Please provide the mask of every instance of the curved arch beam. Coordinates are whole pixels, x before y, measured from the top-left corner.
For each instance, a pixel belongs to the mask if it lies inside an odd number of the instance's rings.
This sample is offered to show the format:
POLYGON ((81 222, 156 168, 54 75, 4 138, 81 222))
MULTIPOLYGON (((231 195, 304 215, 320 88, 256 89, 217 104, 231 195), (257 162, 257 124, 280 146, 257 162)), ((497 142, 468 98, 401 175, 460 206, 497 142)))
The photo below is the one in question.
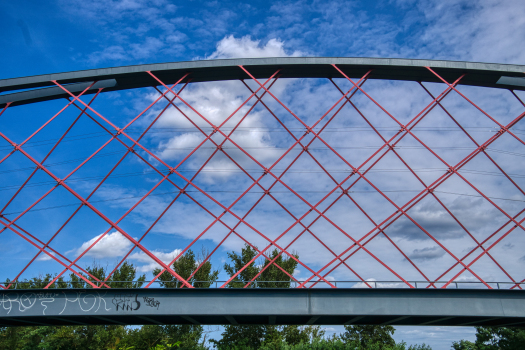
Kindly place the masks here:
POLYGON ((335 64, 350 77, 361 77, 366 71, 373 69, 369 79, 400 80, 407 81, 440 82, 426 67, 430 67, 446 80, 452 81, 462 74, 466 74, 460 84, 467 85, 520 90, 525 90, 525 66, 505 64, 407 59, 319 57, 276 57, 272 58, 253 58, 209 60, 163 63, 107 68, 6 79, 0 80, 0 92, 27 90, 21 92, 0 94, 0 109, 8 103, 13 106, 66 97, 63 91, 53 85, 53 80, 63 84, 71 84, 71 91, 75 92, 87 83, 98 82, 87 93, 93 93, 103 86, 105 92, 153 86, 159 85, 146 71, 151 71, 164 82, 168 84, 176 81, 190 71, 192 82, 200 82, 245 79, 249 77, 238 66, 247 66, 255 78, 268 78, 276 69, 281 68, 281 78, 329 78, 340 77, 340 74, 330 65, 335 64))

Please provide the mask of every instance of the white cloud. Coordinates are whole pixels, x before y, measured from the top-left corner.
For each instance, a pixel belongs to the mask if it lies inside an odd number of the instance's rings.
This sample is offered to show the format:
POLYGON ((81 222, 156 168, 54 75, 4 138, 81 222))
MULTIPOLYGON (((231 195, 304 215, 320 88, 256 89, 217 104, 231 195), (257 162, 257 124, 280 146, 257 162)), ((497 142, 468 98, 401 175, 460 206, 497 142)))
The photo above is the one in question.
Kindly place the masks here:
MULTIPOLYGON (((84 255, 98 259, 106 259, 124 256, 131 249, 133 245, 128 239, 118 232, 116 231, 106 235, 87 253, 84 255)), ((150 272, 154 269, 161 266, 139 248, 135 248, 134 252, 130 255, 129 255, 127 259, 133 261, 138 271, 143 273, 150 272)), ((151 253, 157 257, 158 259, 167 264, 171 262, 181 251, 180 249, 175 249, 170 252, 165 252, 157 250, 151 250, 151 253)), ((76 253, 80 254, 101 236, 101 234, 83 243, 80 248, 76 249, 76 253)), ((49 257, 45 259, 43 258, 38 260, 50 260, 49 257)))
POLYGON ((379 282, 374 278, 370 278, 365 280, 369 284, 367 285, 365 282, 359 282, 352 286, 351 288, 370 288, 369 285, 373 288, 405 288, 409 287, 404 283, 400 283, 392 282, 391 283, 385 282, 379 282))
MULTIPOLYGON (((118 232, 116 231, 107 234, 90 249, 85 255, 86 256, 103 259, 104 258, 110 258, 117 257, 125 255, 130 248, 131 248, 132 244, 128 239, 118 232)), ((77 256, 83 252, 97 240, 103 234, 100 234, 85 242, 76 250, 77 256)))
POLYGON ((45 253, 41 253, 37 259, 37 261, 46 261, 53 260, 51 256, 49 255, 56 256, 56 253, 52 252, 48 252, 50 253, 50 255, 45 253))
MULTIPOLYGON (((220 125, 236 111, 251 93, 243 84, 236 81, 202 83, 187 87, 181 96, 208 121, 203 119, 185 105, 179 102, 178 106, 196 125, 210 133, 210 122, 214 125, 220 125)), ((275 160, 282 152, 277 149, 275 135, 269 132, 268 128, 276 123, 260 104, 242 121, 239 129, 232 135, 232 139, 235 143, 244 148, 259 162, 265 164, 275 160)), ((167 161, 180 160, 202 141, 206 137, 201 133, 178 111, 171 106, 157 122, 156 127, 167 127, 189 131, 175 132, 171 138, 158 140, 158 156, 167 161)), ((289 56, 283 48, 284 43, 275 39, 269 41, 265 45, 261 45, 260 41, 245 37, 239 39, 229 36, 220 41, 215 52, 209 58, 289 56)), ((206 167, 204 173, 210 182, 215 178, 225 178, 238 168, 225 156, 220 151, 206 167), (227 171, 213 171, 220 169, 227 171)), ((198 168, 216 147, 209 141, 187 161, 186 166, 193 168, 198 168)), ((226 141, 224 148, 231 156, 243 166, 248 166, 252 168, 260 168, 230 141, 226 141)), ((257 100, 253 97, 250 101, 237 111, 221 129, 227 134, 249 111, 251 107, 257 100)), ((278 81, 272 89, 272 93, 279 95, 288 85, 290 81, 278 81)), ((211 138, 218 144, 225 140, 223 136, 218 133, 211 138)), ((271 106, 275 105, 270 96, 265 102, 271 106)), ((150 115, 154 115, 161 110, 153 110, 150 115)), ((159 95, 150 95, 150 99, 155 99, 159 95)), ((300 55, 297 50, 290 55, 300 55)), ((256 89, 252 83, 252 89, 256 89)), ((259 95, 264 91, 260 90, 259 95)))
POLYGON ((245 36, 237 39, 232 35, 230 35, 225 37, 217 43, 216 51, 206 58, 209 59, 234 58, 246 58, 269 57, 277 57, 300 56, 304 54, 300 51, 294 51, 290 54, 287 53, 284 48, 284 42, 276 38, 269 39, 266 44, 262 45, 260 40, 252 40, 250 36, 245 36))
POLYGON ((77 0, 63 1, 63 8, 76 14, 100 22, 112 22, 117 21, 123 18, 142 18, 146 17, 153 18, 154 15, 170 14, 176 11, 176 7, 165 0, 77 0))
POLYGON ((473 2, 465 0, 454 0, 436 1, 417 2, 417 7, 423 15, 423 20, 426 25, 416 47, 420 54, 446 59, 472 60, 486 62, 523 63, 525 54, 518 43, 522 41, 525 30, 525 8, 521 0, 485 0, 473 2))
MULTIPOLYGON (((157 263, 150 257, 142 251, 137 251, 136 248, 136 252, 131 254, 128 259, 136 261, 143 264, 136 267, 139 272, 147 273, 152 271, 156 268, 161 268, 161 266, 157 263)), ((167 253, 160 251, 156 250, 152 250, 151 253, 153 254, 160 260, 166 264, 170 263, 181 251, 180 249, 176 249, 167 253)))

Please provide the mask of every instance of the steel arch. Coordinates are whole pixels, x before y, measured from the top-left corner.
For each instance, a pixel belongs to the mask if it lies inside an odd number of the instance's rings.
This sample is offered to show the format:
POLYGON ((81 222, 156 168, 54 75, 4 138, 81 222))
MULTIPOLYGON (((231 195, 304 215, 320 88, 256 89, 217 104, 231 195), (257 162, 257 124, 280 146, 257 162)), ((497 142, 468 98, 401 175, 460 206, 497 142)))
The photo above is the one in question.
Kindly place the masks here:
MULTIPOLYGON (((82 275, 88 272, 76 263, 114 228, 132 243, 133 247, 111 273, 137 248, 170 273, 191 289, 188 279, 182 278, 169 267, 216 223, 223 225, 229 232, 206 259, 210 257, 231 234, 236 235, 248 244, 254 245, 236 231, 239 225, 245 225, 267 241, 268 245, 260 250, 254 260, 263 257, 289 275, 290 279, 298 282, 298 288, 313 287, 320 282, 335 288, 328 275, 340 266, 345 266, 368 287, 373 286, 347 263, 348 259, 360 251, 365 252, 411 289, 416 286, 366 247, 376 236, 383 235, 421 275, 430 287, 437 287, 436 282, 454 270, 453 276, 438 286, 445 288, 467 270, 489 289, 494 287, 471 269, 473 264, 486 254, 514 284, 511 288, 520 288, 525 276, 512 277, 489 252, 514 230, 524 230, 522 214, 525 208, 512 216, 459 172, 480 154, 485 155, 515 187, 518 194, 525 195, 521 187, 487 152, 487 147, 506 134, 524 146, 523 140, 511 129, 525 116, 525 112, 514 117, 509 123, 503 124, 458 90, 458 85, 466 85, 509 90, 523 106, 522 100, 513 92, 525 90, 525 66, 462 62, 369 58, 292 58, 288 57, 180 62, 100 69, 0 80, 0 116, 15 106, 66 98, 69 103, 19 144, 2 131, 0 135, 13 149, 0 160, 0 164, 16 153, 21 154, 34 164, 34 171, 0 210, 1 232, 10 230, 40 251, 11 282, 15 282, 42 252, 63 266, 64 270, 46 288, 65 272, 70 271, 94 287, 111 287, 106 283, 111 274, 103 281, 91 280, 82 275), (213 222, 169 263, 164 262, 141 243, 157 221, 152 224, 139 239, 133 237, 118 224, 164 182, 176 187, 177 194, 162 213, 159 219, 179 197, 184 196, 196 203, 213 218, 213 222), (152 171, 160 175, 162 179, 117 220, 112 220, 89 201, 92 196, 129 153, 135 155, 152 171), (508 221, 483 240, 477 239, 436 195, 435 190, 454 175, 506 217, 508 221), (232 135, 256 105, 261 104, 293 139, 292 145, 269 167, 262 164, 249 151, 233 140, 232 135), (314 123, 308 124, 269 90, 278 78, 328 78, 340 94, 339 99, 314 123), (383 144, 360 165, 353 164, 333 148, 322 134, 327 125, 345 105, 350 105, 381 139, 383 144), (175 166, 169 164, 140 141, 167 108, 177 109, 205 138, 175 166), (217 126, 184 99, 181 92, 190 83, 238 79, 255 81, 255 89, 245 84, 251 95, 217 126), (81 116, 90 118, 111 138, 65 177, 58 177, 44 163, 81 116), (384 231, 400 218, 405 218, 414 224, 456 261, 436 279, 429 278, 407 254, 384 231), (476 148, 457 163, 449 163, 414 133, 414 128, 435 108, 443 110, 474 144, 476 148), (362 87, 365 82, 372 79, 410 81, 419 83, 432 100, 407 123, 402 123, 362 87), (409 211, 426 197, 433 197, 473 240, 476 246, 463 256, 456 256, 411 216, 409 211), (79 207, 46 243, 16 223, 57 187, 65 189, 80 202, 79 207), (193 180, 216 153, 222 153, 254 182, 232 203, 226 206, 193 180), (109 229, 73 260, 49 245, 82 207, 87 207, 109 225, 109 229), (371 169, 389 152, 398 158, 425 188, 403 205, 398 205, 367 176, 371 169), (92 101, 105 92, 134 89, 152 86, 158 94, 151 104, 123 127, 116 125, 92 106, 92 101), (334 183, 333 189, 326 192, 320 201, 312 204, 281 178, 301 155, 311 157, 334 183), (87 197, 80 194, 67 183, 70 177, 114 140, 126 148, 125 154, 87 197), (499 130, 483 142, 476 141, 441 102, 451 93, 457 94, 494 124, 499 130), (295 240, 284 247, 278 240, 299 225, 302 231, 296 239, 307 232, 334 256, 322 269, 315 270, 287 251, 295 240), (247 221, 246 217, 265 195, 277 203, 293 220, 293 224, 273 240, 247 221), (408 135, 444 165, 448 170, 431 182, 424 182, 396 150, 396 145, 408 135), (68 107, 76 107, 80 114, 40 162, 23 146, 68 107), (373 229, 357 240, 327 216, 326 212, 342 197, 348 198, 371 221, 373 229), (13 219, 3 215, 5 211, 36 172, 45 173, 57 184, 13 219), (351 189, 358 181, 365 182, 396 209, 382 222, 375 222, 351 195, 351 189), (385 138, 351 99, 357 93, 362 94, 396 124, 399 129, 392 137, 385 138), (343 181, 336 181, 308 149, 315 140, 319 142, 350 169, 343 181), (336 253, 310 228, 320 219, 326 221, 350 241, 342 252, 336 253), (206 142, 212 142, 216 150, 190 179, 177 169, 206 142), (273 247, 297 262, 312 275, 300 282, 268 257, 268 249, 273 247), (298 217, 271 193, 273 186, 282 186, 309 208, 298 217), (138 138, 132 137, 126 130, 161 100, 167 103, 161 113, 146 127, 138 138), (301 124, 306 132, 298 138, 264 101, 263 97, 284 108, 292 120, 301 124), (263 172, 256 179, 223 148, 226 143, 253 161, 263 172), (242 216, 232 209, 254 187, 263 191, 261 198, 242 216), (276 174, 275 167, 295 146, 302 150, 282 174, 276 174), (223 214, 217 215, 187 192, 190 187, 221 208, 223 214), (243 107, 249 107, 248 111, 229 133, 220 129, 243 107), (213 130, 208 133, 188 116, 180 107, 193 112, 213 130), (424 86, 424 82, 441 83, 445 90, 434 95, 424 86), (334 82, 333 78, 342 78, 352 87, 346 92, 334 82), (322 203, 335 193, 338 197, 324 209, 320 209, 322 203), (235 226, 228 224, 223 218, 227 213, 238 222, 235 226), (265 176, 272 178, 272 185, 264 187, 260 184, 265 176), (312 213, 317 218, 308 224, 302 220, 312 213), (83 102, 81 96, 93 94, 90 102, 83 102), (172 179, 172 175, 184 181, 183 187, 172 179), (223 142, 215 142, 213 135, 221 135, 223 142), (480 247, 481 253, 470 257, 480 247), (173 90, 179 83, 182 87, 177 91, 173 90)), ((234 275, 222 287, 233 281, 234 275)), ((0 286, 8 289, 12 284, 0 286)))

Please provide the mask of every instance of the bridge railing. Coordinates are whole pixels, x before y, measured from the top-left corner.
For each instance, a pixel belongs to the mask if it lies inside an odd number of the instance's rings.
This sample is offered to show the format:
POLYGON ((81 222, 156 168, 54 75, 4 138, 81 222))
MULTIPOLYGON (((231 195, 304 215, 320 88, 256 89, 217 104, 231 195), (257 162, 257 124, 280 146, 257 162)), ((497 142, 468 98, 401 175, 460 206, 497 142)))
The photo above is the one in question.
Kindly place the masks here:
MULTIPOLYGON (((487 285, 478 281, 422 281, 406 281, 414 288, 422 289, 429 288, 477 289, 487 289, 488 284, 493 289, 520 289, 525 286, 525 282, 486 282, 487 285)), ((329 283, 338 288, 412 288, 402 281, 386 281, 372 280, 363 282, 359 280, 331 280, 329 283)), ((236 286, 250 284, 248 288, 269 288, 267 287, 280 288, 298 288, 304 281, 257 281, 251 282, 235 281, 236 286)), ((13 282, 1 282, 5 286, 11 285, 11 288, 17 289, 22 288, 38 288, 31 281, 13 282)), ((309 281, 303 285, 307 288, 331 288, 327 281, 309 281)), ((122 283, 135 284, 138 281, 113 281, 101 282, 93 281, 94 284, 102 287, 109 286, 122 283)), ((218 288, 228 281, 215 281, 210 284, 209 288, 218 288)), ((60 285, 71 285, 69 281, 56 282, 51 288, 60 288, 60 285)), ((163 288, 162 282, 154 281, 151 288, 163 288)), ((211 283, 208 281, 192 281, 193 284, 206 284, 211 283)), ((179 282, 169 282, 177 288, 180 288, 183 284, 179 282)), ((151 281, 140 281, 143 286, 151 281)))

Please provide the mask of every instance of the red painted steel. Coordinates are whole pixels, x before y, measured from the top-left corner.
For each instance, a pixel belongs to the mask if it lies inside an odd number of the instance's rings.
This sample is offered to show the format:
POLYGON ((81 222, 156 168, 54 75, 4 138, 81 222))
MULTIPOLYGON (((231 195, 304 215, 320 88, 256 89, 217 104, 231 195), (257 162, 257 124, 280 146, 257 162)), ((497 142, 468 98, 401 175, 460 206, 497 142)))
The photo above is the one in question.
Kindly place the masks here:
MULTIPOLYGON (((329 275, 342 265, 368 287, 373 286, 348 259, 362 251, 407 286, 414 289, 403 271, 396 271, 384 258, 367 247, 380 235, 427 281, 426 288, 445 288, 467 271, 489 289, 493 287, 473 269, 472 265, 486 255, 513 284, 512 288, 520 288, 525 279, 512 275, 490 251, 507 236, 518 228, 525 231, 523 214, 525 209, 512 216, 464 176, 459 170, 481 154, 492 163, 522 196, 525 192, 512 177, 487 151, 487 147, 506 134, 525 145, 511 128, 525 117, 525 111, 505 125, 476 104, 456 88, 465 74, 450 83, 429 67, 428 71, 443 83, 444 90, 436 95, 420 82, 421 89, 433 100, 404 125, 364 89, 372 71, 366 72, 356 83, 340 67, 333 65, 335 76, 352 85, 346 92, 332 78, 328 78, 340 95, 310 126, 271 90, 280 77, 280 69, 261 83, 243 66, 238 67, 257 88, 250 87, 245 80, 240 80, 250 93, 237 108, 218 125, 184 99, 185 88, 192 82, 190 72, 169 87, 152 72, 147 72, 158 84, 154 89, 157 94, 153 101, 121 129, 94 108, 95 102, 104 91, 100 88, 86 104, 81 98, 96 82, 76 96, 58 81, 52 82, 69 95, 68 103, 18 145, 3 131, 0 136, 13 147, 0 161, 0 165, 17 152, 33 163, 35 168, 0 210, 1 233, 10 231, 39 250, 7 285, 0 284, 0 288, 10 288, 44 254, 64 268, 45 288, 51 287, 65 272, 71 272, 95 288, 110 287, 108 280, 137 248, 161 267, 161 271, 145 287, 149 287, 166 271, 188 288, 193 288, 190 281, 197 272, 224 244, 231 237, 236 237, 256 251, 256 256, 226 281, 220 288, 227 287, 243 270, 260 258, 269 263, 246 284, 247 289, 270 265, 278 268, 301 288, 313 288, 321 282, 335 289, 329 275), (199 233, 170 261, 163 261, 152 251, 144 246, 143 241, 180 198, 186 198, 209 215, 211 222, 199 233), (116 220, 111 220, 105 211, 95 207, 90 200, 112 175, 119 165, 130 155, 162 178, 156 183, 116 220), (459 179, 506 218, 506 222, 482 240, 475 236, 444 201, 435 194, 436 189, 452 177, 459 179), (257 106, 266 111, 293 141, 268 168, 245 148, 231 138, 257 106), (143 143, 147 134, 168 110, 175 111, 192 125, 203 139, 173 167, 143 143), (353 164, 332 146, 324 131, 348 107, 380 138, 383 144, 359 164, 353 164), (88 118, 110 137, 62 179, 52 172, 46 162, 81 118, 88 118), (476 149, 454 164, 447 162, 430 146, 414 133, 414 128, 436 108, 445 114, 472 143, 476 149), (411 222, 454 261, 451 266, 444 266, 437 279, 430 277, 386 230, 402 218, 411 222), (77 208, 48 240, 42 240, 17 222, 60 186, 80 201, 77 208), (476 245, 462 256, 457 256, 415 219, 409 212, 425 198, 432 198, 476 245), (208 191, 195 183, 196 179, 216 155, 222 155, 251 181, 229 205, 223 204, 208 191), (87 208, 110 226, 73 260, 51 246, 66 226, 70 224, 82 208, 87 208), (400 206, 368 174, 389 154, 398 159, 424 189, 400 206), (108 234, 114 229, 131 242, 131 247, 102 282, 77 263, 108 234), (126 151, 85 198, 67 184, 68 179, 114 141, 123 146, 126 151), (310 159, 334 185, 315 202, 308 200, 283 177, 301 157, 310 159), (176 193, 139 238, 135 238, 119 224, 164 183, 172 186, 176 193), (480 143, 467 131, 460 118, 456 117, 442 103, 449 94, 456 94, 499 127, 499 131, 480 143), (448 169, 432 181, 425 181, 395 147, 405 138, 415 141, 448 169), (180 277, 171 266, 217 224, 227 231, 188 278, 180 277), (24 146, 69 107, 79 109, 78 115, 40 161, 24 146), (249 222, 248 218, 265 198, 269 199, 293 222, 273 239, 249 222), (358 238, 326 215, 342 198, 347 198, 371 224, 373 228, 358 238), (3 215, 37 173, 44 173, 57 183, 11 220, 3 215), (381 220, 375 220, 351 193, 355 185, 365 183, 396 209, 381 220), (300 237, 309 236, 331 255, 328 262, 315 267, 290 251, 300 237), (380 110, 400 128, 390 137, 385 137, 355 99, 357 93, 380 110), (316 140, 352 170, 340 182, 310 148, 316 140), (321 221, 328 224, 346 239, 339 254, 325 242, 322 232, 314 232, 313 225, 321 221), (214 149, 190 178, 184 176, 180 169, 203 145, 212 143, 214 149), (272 192, 276 186, 287 189, 289 196, 309 208, 300 215, 294 214, 292 209, 272 192), (283 254, 309 273, 311 277, 298 279, 276 263, 283 254), (254 176, 224 145, 232 146, 259 167, 260 175, 254 176), (258 199, 241 214, 234 210, 254 187, 262 191, 258 199), (261 250, 248 238, 238 231, 241 226, 247 227, 266 242, 261 250), (223 211, 218 216, 190 190, 203 196, 223 211), (146 114, 161 101, 168 103, 149 121, 144 121, 146 114), (248 108, 228 132, 223 127, 244 108, 248 108), (294 134, 287 118, 305 128, 300 137, 294 134), (127 130, 139 120, 140 136, 133 138, 127 130), (293 229, 300 231, 286 244, 279 242, 290 236, 293 229), (273 105, 285 110, 288 117, 279 117, 273 105), (191 110, 198 118, 193 120, 183 109, 191 110), (269 251, 278 249, 278 255, 271 260, 269 251), (236 221, 233 225, 225 220, 226 213, 236 221), (279 174, 275 170, 277 165, 286 166, 279 174), (201 123, 210 126, 212 131, 207 133, 201 123), (444 285, 437 286, 435 281, 448 280, 444 285), (267 175, 272 180, 266 185, 262 184, 267 175), (213 135, 221 135, 222 141, 215 141, 213 135), (294 149, 300 150, 296 156, 289 156, 294 149), (182 84, 178 92, 173 89, 182 84)), ((0 112, 0 117, 12 108, 8 103, 0 112)), ((510 91, 524 108, 525 103, 512 91, 510 91)))

